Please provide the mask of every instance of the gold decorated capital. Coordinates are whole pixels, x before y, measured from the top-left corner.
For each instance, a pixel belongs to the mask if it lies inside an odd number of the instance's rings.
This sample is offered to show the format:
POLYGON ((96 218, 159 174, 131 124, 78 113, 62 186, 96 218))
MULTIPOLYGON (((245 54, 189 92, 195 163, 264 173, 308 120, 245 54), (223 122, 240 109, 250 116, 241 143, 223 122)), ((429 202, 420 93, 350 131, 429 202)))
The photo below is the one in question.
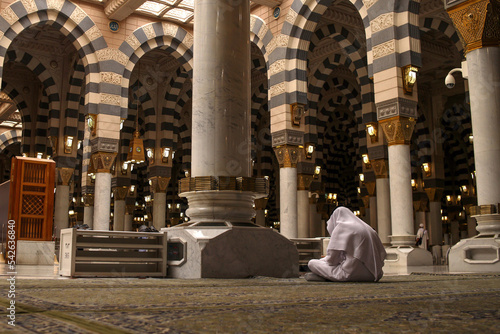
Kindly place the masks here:
POLYGON ((370 197, 371 195, 371 197, 375 196, 376 184, 376 182, 365 182, 365 186, 370 197))
POLYGON ((113 194, 114 200, 125 200, 129 191, 129 187, 123 186, 121 187, 115 187, 113 190, 113 194))
POLYGON ((111 152, 96 152, 92 154, 92 162, 95 169, 95 172, 100 173, 111 173, 111 171, 116 159, 117 153, 111 152))
POLYGON ((163 177, 158 176, 150 178, 151 184, 151 190, 156 193, 165 193, 167 189, 170 179, 170 177, 163 177))
POLYGON ((274 147, 274 149, 280 168, 297 168, 297 163, 299 159, 299 146, 285 145, 274 147))
POLYGON ((128 215, 133 215, 134 213, 135 207, 136 206, 132 204, 130 205, 126 205, 125 208, 125 214, 128 215))
POLYGON ((458 30, 461 41, 464 46, 465 53, 484 47, 491 46, 500 46, 500 0, 469 0, 461 3, 447 10, 449 15, 452 20, 455 27, 458 30))
POLYGON ((414 118, 405 117, 399 116, 390 118, 379 121, 384 133, 389 146, 394 145, 409 145, 410 143, 414 128, 416 122, 414 118))
POLYGON ((440 202, 444 192, 444 189, 442 188, 425 188, 424 191, 425 191, 430 202, 440 202))
POLYGON ((262 198, 256 199, 254 201, 255 206, 255 210, 265 210, 267 206, 268 200, 268 198, 266 197, 262 198))
POLYGON ((63 185, 68 186, 70 183, 74 172, 74 168, 58 167, 56 168, 57 174, 57 185, 63 185))
POLYGON ((415 211, 420 212, 428 212, 429 210, 428 200, 426 198, 424 199, 413 200, 413 207, 415 211))
POLYGON ((386 159, 377 159, 371 161, 372 167, 376 176, 377 180, 379 178, 388 178, 388 160, 386 159))
POLYGON ((297 190, 309 190, 309 188, 313 180, 313 175, 305 174, 298 174, 297 177, 297 190))
POLYGON ((94 194, 83 194, 84 204, 85 207, 90 207, 94 206, 94 194))

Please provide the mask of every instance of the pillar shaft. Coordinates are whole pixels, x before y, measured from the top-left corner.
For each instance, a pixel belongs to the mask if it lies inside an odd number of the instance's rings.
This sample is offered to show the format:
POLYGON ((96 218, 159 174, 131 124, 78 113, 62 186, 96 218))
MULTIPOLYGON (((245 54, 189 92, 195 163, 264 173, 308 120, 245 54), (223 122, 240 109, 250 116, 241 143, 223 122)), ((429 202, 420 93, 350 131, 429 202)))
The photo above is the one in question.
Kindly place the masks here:
POLYGON ((377 231, 378 231, 377 222, 377 197, 373 196, 371 196, 369 200, 369 210, 370 226, 377 231))
POLYGON ((297 199, 297 169, 284 167, 285 168, 280 168, 280 231, 286 238, 297 238, 298 234, 297 199))
POLYGON ((309 191, 307 190, 297 190, 297 215, 298 229, 297 233, 299 238, 305 238, 309 237, 309 191))
POLYGON ((92 230, 93 228, 93 222, 94 210, 94 206, 85 206, 84 209, 84 224, 88 225, 92 230))
POLYGON ((430 211, 429 216, 428 233, 429 231, 429 242, 431 246, 436 245, 442 245, 443 241, 442 219, 441 210, 441 202, 430 202, 429 207, 430 211))
POLYGON ((56 231, 58 238, 61 230, 69 227, 69 207, 70 203, 69 198, 70 185, 57 185, 56 188, 54 208, 54 224, 56 231))
POLYGON ((124 231, 133 231, 133 215, 131 214, 125 214, 124 219, 124 231))
POLYGON ((265 227, 265 210, 261 209, 257 210, 256 211, 256 223, 257 225, 265 227))
POLYGON ((94 210, 94 215, 93 230, 109 230, 110 209, 111 199, 111 173, 104 172, 96 173, 94 193, 94 201, 95 205, 94 210))
POLYGON ((124 231, 125 208, 126 204, 125 205, 125 200, 119 200, 115 199, 114 202, 113 226, 113 231, 124 231))
POLYGON ((154 227, 158 230, 165 227, 166 211, 166 193, 164 192, 155 192, 154 194, 153 209, 153 223, 154 227))
POLYGON ((390 246, 391 224, 390 187, 389 178, 377 178, 376 182, 377 202, 377 220, 378 234, 384 246, 390 246))

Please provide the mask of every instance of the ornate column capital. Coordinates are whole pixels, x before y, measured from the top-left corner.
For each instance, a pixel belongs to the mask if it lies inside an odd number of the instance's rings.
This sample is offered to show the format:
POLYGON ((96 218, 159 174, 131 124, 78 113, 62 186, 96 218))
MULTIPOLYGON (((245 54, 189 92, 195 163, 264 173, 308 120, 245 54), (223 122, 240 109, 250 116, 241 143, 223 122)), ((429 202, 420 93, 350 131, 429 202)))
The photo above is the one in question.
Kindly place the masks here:
POLYGON ((118 153, 106 152, 94 152, 91 157, 93 165, 95 169, 95 172, 100 173, 111 173, 111 170, 115 162, 116 157, 118 153))
POLYGON ((273 148, 277 157, 280 168, 296 168, 299 157, 300 150, 298 146, 291 145, 285 144, 287 145, 278 146, 273 148))
POLYGON ((440 202, 443 195, 444 189, 442 188, 424 188, 424 192, 425 191, 430 202, 440 202))
POLYGON ((372 166, 373 169, 377 179, 380 178, 388 178, 388 160, 386 159, 377 159, 375 160, 371 160, 372 166))
POLYGON ((387 140, 389 146, 394 145, 409 145, 416 122, 415 119, 401 116, 397 116, 379 121, 380 126, 381 125, 387 140))
POLYGON ((83 194, 84 204, 85 207, 89 207, 94 206, 94 194, 83 194))
POLYGON ((267 206, 268 198, 266 197, 262 198, 256 199, 254 201, 255 206, 255 210, 265 210, 266 206, 267 206))
POLYGON ((57 185, 63 185, 68 186, 70 183, 74 172, 74 168, 61 167, 57 167, 56 169, 57 177, 57 185))
POLYGON ((167 189, 170 179, 170 177, 166 177, 156 176, 151 178, 150 177, 151 185, 151 191, 152 191, 156 193, 165 193, 167 189))
POLYGON ((113 188, 113 194, 114 200, 125 200, 127 196, 129 191, 129 187, 123 186, 119 187, 117 187, 113 188))
POLYGON ((136 206, 132 204, 130 205, 126 205, 125 210, 125 214, 128 215, 133 215, 134 213, 135 207, 136 206))
MULTIPOLYGON (((461 2, 454 6, 447 7, 447 11, 455 27, 458 30, 461 41, 464 46, 465 54, 476 49, 489 46, 500 46, 500 0, 470 0, 461 2)), ((453 2, 447 1, 451 5, 453 2)))
POLYGON ((371 197, 375 196, 376 182, 372 182, 374 181, 370 182, 365 182, 365 186, 370 197, 371 197))
POLYGON ((297 174, 297 190, 309 190, 309 188, 313 180, 313 175, 305 174, 297 174))

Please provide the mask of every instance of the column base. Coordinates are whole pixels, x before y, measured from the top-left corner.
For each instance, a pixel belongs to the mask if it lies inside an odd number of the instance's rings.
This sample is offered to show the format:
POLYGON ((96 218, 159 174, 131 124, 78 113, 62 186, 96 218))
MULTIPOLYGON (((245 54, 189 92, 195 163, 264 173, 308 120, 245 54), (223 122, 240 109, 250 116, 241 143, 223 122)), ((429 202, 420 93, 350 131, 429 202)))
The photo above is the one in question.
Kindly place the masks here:
POLYGON ((21 240, 17 240, 17 250, 16 263, 20 265, 53 265, 54 263, 55 245, 54 241, 37 241, 21 240))
POLYGON ((168 254, 168 267, 167 276, 173 278, 246 278, 254 276, 261 276, 285 278, 299 277, 299 256, 296 246, 289 240, 274 230, 249 223, 244 227, 227 225, 222 226, 217 222, 210 223, 195 223, 189 226, 177 226, 162 229, 161 232, 166 232, 169 245, 174 252, 168 254))
POLYGON ((391 241, 391 246, 396 246, 394 247, 401 246, 406 246, 413 247, 414 244, 415 246, 415 240, 416 236, 414 235, 404 235, 400 236, 394 235, 389 236, 389 237, 391 241))
POLYGON ((395 268, 404 268, 412 266, 433 266, 433 261, 432 254, 428 251, 421 248, 417 248, 409 246, 391 246, 393 247, 386 248, 387 256, 384 263, 384 268, 388 269, 395 268))
POLYGON ((449 258, 449 268, 450 272, 500 272, 500 214, 487 214, 474 216, 478 222, 477 230, 481 233, 471 238, 460 241, 450 249, 449 258))

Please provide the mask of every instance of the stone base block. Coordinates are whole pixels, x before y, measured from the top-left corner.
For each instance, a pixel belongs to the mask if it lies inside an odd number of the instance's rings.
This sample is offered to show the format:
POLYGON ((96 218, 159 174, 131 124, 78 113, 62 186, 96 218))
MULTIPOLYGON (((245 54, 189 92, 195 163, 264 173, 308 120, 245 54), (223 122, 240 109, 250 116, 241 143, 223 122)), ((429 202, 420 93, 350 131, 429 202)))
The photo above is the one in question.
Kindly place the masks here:
POLYGON ((496 235, 484 236, 478 236, 468 239, 462 240, 452 247, 449 254, 449 272, 500 272, 500 237, 497 233, 496 235))
POLYGON ((167 277, 178 278, 245 278, 255 276, 280 277, 287 278, 299 276, 299 255, 296 247, 292 242, 274 230, 247 223, 248 227, 233 226, 229 223, 219 222, 221 223, 200 223, 212 225, 203 227, 196 224, 190 226, 166 228, 161 231, 167 231, 168 239, 168 264, 167 277))
POLYGON ((18 240, 16 247, 16 264, 21 265, 54 265, 55 243, 52 241, 38 241, 18 240))
POLYGON ((409 246, 394 246, 392 247, 386 248, 387 255, 386 259, 384 263, 384 268, 397 268, 415 266, 433 266, 433 261, 432 254, 428 251, 421 248, 417 248, 409 246))

